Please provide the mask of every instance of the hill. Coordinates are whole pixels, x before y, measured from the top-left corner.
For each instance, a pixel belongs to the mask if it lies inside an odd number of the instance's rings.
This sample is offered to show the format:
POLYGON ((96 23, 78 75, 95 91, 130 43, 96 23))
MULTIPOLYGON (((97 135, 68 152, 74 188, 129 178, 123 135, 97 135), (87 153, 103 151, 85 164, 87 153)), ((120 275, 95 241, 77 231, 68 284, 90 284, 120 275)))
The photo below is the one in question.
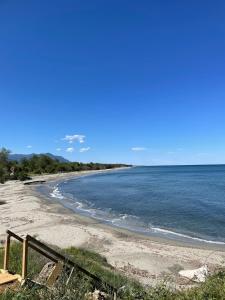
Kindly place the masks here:
MULTIPOLYGON (((31 153, 33 154, 9 154, 9 160, 14 161, 20 161, 25 158, 28 159, 32 158, 35 155, 41 155, 39 154, 31 153)), ((61 156, 54 155, 50 153, 42 153, 42 154, 47 156, 55 160, 59 160, 57 161, 62 162, 64 163, 66 162, 70 162, 70 161, 61 156)))
POLYGON ((36 155, 38 154, 10 154, 10 151, 3 147, 0 151, 0 183, 3 183, 8 180, 21 180, 23 181, 30 178, 31 175, 36 174, 53 174, 65 172, 96 170, 101 170, 117 168, 122 167, 126 167, 129 165, 121 164, 114 164, 92 163, 94 162, 87 163, 75 162, 71 162, 60 156, 56 156, 50 153, 42 154, 36 155))

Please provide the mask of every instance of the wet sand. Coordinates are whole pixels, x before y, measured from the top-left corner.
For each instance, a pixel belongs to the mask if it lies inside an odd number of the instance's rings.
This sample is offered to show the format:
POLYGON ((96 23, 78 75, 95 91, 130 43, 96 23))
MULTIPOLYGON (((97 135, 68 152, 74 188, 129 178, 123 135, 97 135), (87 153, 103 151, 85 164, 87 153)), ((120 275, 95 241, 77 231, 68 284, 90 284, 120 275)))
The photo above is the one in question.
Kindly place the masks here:
MULTIPOLYGON (((106 257, 109 263, 125 274, 133 276, 145 284, 154 284, 165 279, 170 281, 177 286, 192 285, 193 283, 179 276, 178 272, 182 269, 194 269, 206 264, 212 273, 217 269, 225 266, 225 250, 222 246, 206 244, 199 245, 146 236, 123 229, 109 226, 97 220, 77 214, 64 207, 53 199, 49 199, 40 194, 33 185, 25 185, 21 182, 17 181, 10 181, 0 186, 0 240, 3 242, 5 238, 5 231, 9 229, 21 235, 29 234, 34 235, 43 241, 64 248, 72 246, 81 247, 95 251, 106 257)), ((47 183, 52 181, 71 178, 77 176, 89 174, 91 172, 76 172, 63 174, 35 176, 33 180, 46 180, 47 183)))

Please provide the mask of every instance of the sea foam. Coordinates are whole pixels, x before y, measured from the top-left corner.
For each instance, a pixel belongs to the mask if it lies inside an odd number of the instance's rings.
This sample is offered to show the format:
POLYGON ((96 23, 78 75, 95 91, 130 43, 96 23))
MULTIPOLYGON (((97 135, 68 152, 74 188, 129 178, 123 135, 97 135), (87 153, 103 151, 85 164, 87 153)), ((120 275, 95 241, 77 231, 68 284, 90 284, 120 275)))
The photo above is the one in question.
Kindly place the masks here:
POLYGON ((56 185, 53 190, 51 194, 50 192, 50 196, 53 198, 62 199, 64 199, 64 197, 61 193, 58 187, 58 185, 56 185))

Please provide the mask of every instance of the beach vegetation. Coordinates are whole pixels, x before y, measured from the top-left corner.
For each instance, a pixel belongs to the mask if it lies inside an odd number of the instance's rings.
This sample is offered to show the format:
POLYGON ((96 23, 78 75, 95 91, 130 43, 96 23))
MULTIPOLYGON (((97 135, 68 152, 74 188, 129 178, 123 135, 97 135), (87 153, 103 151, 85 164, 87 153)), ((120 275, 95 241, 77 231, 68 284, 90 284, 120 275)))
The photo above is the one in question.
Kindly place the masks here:
POLYGON ((124 164, 109 164, 97 163, 89 162, 91 163, 71 162, 63 162, 53 158, 45 154, 35 155, 35 153, 32 157, 23 159, 18 161, 9 159, 10 151, 3 147, 0 151, 0 183, 3 183, 8 180, 19 180, 23 181, 29 179, 31 175, 52 174, 66 172, 97 170, 111 169, 125 166, 128 166, 124 164))
MULTIPOLYGON (((104 281, 112 285, 118 289, 118 299, 131 300, 201 300, 217 299, 220 300, 225 299, 225 270, 222 269, 215 274, 208 277, 206 282, 202 283, 195 287, 182 290, 171 289, 169 285, 165 282, 161 283, 154 287, 147 287, 142 285, 133 279, 129 278, 122 274, 109 264, 105 258, 98 254, 88 250, 71 247, 63 250, 57 249, 59 251, 82 267, 93 273, 104 281)), ((109 299, 113 299, 111 291, 107 289, 104 285, 97 287, 95 282, 79 271, 75 271, 68 285, 65 284, 65 280, 62 278, 55 288, 51 289, 24 286, 25 287, 16 286, 9 288, 4 291, 0 292, 0 300, 26 300, 30 299, 39 300, 77 300, 87 299, 86 294, 94 291, 96 287, 100 290, 104 291, 109 294, 109 299)), ((31 249, 29 252, 29 269, 28 277, 34 280, 47 260, 31 249)), ((21 267, 22 263, 21 259, 22 247, 20 243, 13 243, 10 249, 10 270, 16 273, 21 273, 21 267)), ((3 263, 3 247, 0 251, 0 267, 3 263)))

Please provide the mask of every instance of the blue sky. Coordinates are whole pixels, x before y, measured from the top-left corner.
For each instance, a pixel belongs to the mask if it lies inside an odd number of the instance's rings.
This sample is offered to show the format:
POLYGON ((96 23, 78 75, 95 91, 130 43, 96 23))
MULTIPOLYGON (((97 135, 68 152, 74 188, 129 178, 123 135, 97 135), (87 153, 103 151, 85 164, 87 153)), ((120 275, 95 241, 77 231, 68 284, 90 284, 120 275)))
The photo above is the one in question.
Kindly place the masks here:
POLYGON ((78 161, 120 162, 149 165, 167 164, 225 163, 225 2, 206 0, 172 1, 94 0, 83 1, 33 0, 1 0, 0 6, 0 145, 11 149, 13 153, 50 152, 78 161))

